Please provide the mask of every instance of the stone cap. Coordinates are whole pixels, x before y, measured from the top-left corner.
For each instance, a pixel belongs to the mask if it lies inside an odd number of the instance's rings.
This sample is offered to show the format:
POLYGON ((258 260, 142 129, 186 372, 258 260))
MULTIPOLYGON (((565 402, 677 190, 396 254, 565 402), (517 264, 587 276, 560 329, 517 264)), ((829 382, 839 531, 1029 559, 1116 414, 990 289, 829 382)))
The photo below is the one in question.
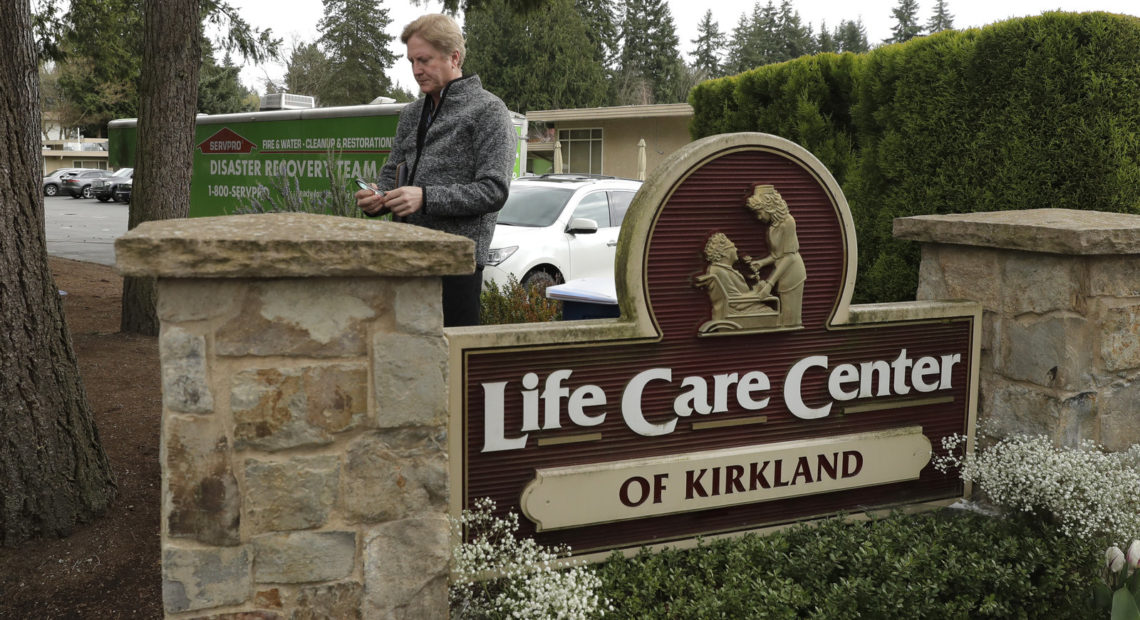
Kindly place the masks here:
POLYGON ((895 219, 893 225, 894 237, 916 241, 958 245, 967 245, 1071 255, 1140 254, 1140 215, 1065 209, 1034 209, 961 214, 915 216, 895 219))
POLYGON ((116 266, 121 275, 172 278, 427 276, 469 274, 475 270, 474 242, 467 238, 408 224, 301 213, 271 213, 153 221, 142 223, 115 241, 116 266))

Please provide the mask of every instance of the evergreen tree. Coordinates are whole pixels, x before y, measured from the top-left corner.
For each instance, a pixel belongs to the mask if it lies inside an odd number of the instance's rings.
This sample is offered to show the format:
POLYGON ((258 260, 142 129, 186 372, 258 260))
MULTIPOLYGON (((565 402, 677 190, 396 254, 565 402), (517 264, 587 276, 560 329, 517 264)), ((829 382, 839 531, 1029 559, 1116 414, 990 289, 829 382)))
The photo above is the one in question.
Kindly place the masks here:
POLYGON ((866 31, 861 19, 853 22, 849 20, 842 20, 836 29, 835 35, 838 51, 844 52, 863 53, 869 51, 870 47, 866 34, 866 31))
POLYGON ((831 53, 839 51, 837 40, 837 34, 827 29, 826 21, 822 21, 819 34, 816 41, 816 46, 819 52, 827 53, 831 53))
POLYGON ((899 0, 898 5, 890 11, 896 23, 892 28, 892 36, 885 40, 884 43, 897 43, 904 42, 922 34, 922 27, 919 23, 917 15, 918 7, 917 0, 899 0))
POLYGON ((68 125, 80 127, 85 136, 106 136, 106 124, 115 118, 138 117, 138 92, 142 58, 142 0, 75 0, 65 15, 60 47, 64 55, 60 68, 59 85, 62 95, 69 104, 70 118, 64 119, 68 125))
POLYGON ((468 52, 464 67, 464 74, 478 74, 485 88, 499 96, 511 110, 522 112, 529 110, 603 106, 609 102, 609 87, 601 64, 595 55, 582 53, 591 47, 585 25, 573 0, 549 0, 540 8, 525 14, 517 13, 506 0, 488 0, 478 9, 467 12, 464 25, 468 52))
POLYGON ((671 103, 676 101, 677 83, 681 78, 679 71, 681 66, 675 23, 666 0, 627 0, 625 15, 622 24, 622 37, 621 70, 630 79, 643 79, 649 86, 655 103, 671 103))
POLYGON ((317 43, 309 43, 299 42, 294 44, 293 50, 286 62, 286 71, 282 90, 293 94, 308 95, 316 97, 319 105, 324 105, 323 96, 330 72, 330 61, 321 50, 317 43))
POLYGON ((697 28, 697 38, 691 41, 695 46, 692 52, 694 68, 703 73, 706 78, 721 77, 721 67, 720 54, 725 45, 726 39, 724 34, 720 31, 718 23, 713 20, 711 10, 707 10, 697 28))
POLYGON ((229 53, 225 54, 222 64, 218 64, 214 59, 212 46, 208 40, 202 38, 203 58, 199 76, 197 107, 198 113, 213 114, 222 114, 257 110, 257 105, 251 109, 248 101, 251 91, 241 84, 239 78, 240 68, 234 64, 229 53))
POLYGON ((328 73, 319 96, 324 106, 365 104, 377 97, 392 91, 392 82, 386 73, 396 61, 396 55, 387 49, 393 38, 384 31, 391 22, 388 9, 383 8, 381 0, 323 0, 324 16, 317 25, 321 35, 318 43, 328 60, 328 73))
POLYGON ((926 27, 927 31, 931 34, 945 30, 953 29, 953 16, 949 13, 946 0, 936 0, 934 12, 931 18, 927 23, 926 27))
POLYGON ((794 10, 791 0, 783 0, 779 8, 775 32, 775 39, 777 43, 774 47, 774 56, 771 62, 781 62, 816 52, 815 41, 810 26, 804 25, 798 11, 794 10))
POLYGON ((731 38, 727 66, 731 72, 738 73, 783 59, 785 52, 782 45, 779 33, 779 13, 772 1, 763 6, 758 0, 754 5, 750 17, 741 16, 731 38))
POLYGON ((616 66, 620 49, 619 29, 618 25, 619 21, 616 15, 617 8, 614 0, 575 0, 575 6, 586 27, 586 35, 590 42, 590 49, 594 51, 596 60, 608 71, 613 70, 616 66))

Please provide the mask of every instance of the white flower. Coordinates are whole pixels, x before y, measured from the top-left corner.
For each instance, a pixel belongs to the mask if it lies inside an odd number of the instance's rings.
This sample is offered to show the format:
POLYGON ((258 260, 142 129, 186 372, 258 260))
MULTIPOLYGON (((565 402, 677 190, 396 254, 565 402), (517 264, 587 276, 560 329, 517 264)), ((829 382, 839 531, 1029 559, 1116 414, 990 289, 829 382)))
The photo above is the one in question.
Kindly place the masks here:
POLYGON ((1140 540, 1133 539, 1126 552, 1126 559, 1129 566, 1133 569, 1140 567, 1140 540))
POLYGON ((1106 549, 1105 560, 1105 565, 1111 572, 1116 573, 1121 571, 1125 563, 1125 555, 1117 546, 1113 546, 1106 549))

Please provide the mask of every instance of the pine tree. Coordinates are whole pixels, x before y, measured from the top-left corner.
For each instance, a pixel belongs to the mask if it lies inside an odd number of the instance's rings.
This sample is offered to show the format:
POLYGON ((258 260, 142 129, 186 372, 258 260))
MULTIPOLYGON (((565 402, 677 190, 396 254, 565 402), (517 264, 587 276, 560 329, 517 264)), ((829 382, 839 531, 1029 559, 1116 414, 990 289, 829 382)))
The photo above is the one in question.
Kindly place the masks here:
POLYGON ((616 15, 615 0, 575 0, 575 6, 586 27, 586 34, 597 61, 608 71, 615 68, 620 50, 619 30, 618 25, 619 21, 616 15))
POLYGON ((574 0, 547 0, 543 6, 528 13, 517 13, 506 0, 485 0, 480 8, 467 12, 464 25, 468 52, 463 72, 478 74, 485 88, 499 96, 512 111, 603 106, 609 103, 609 85, 599 59, 582 51, 591 48, 589 37, 574 0))
POLYGON ((829 31, 825 21, 821 21, 820 31, 816 41, 816 46, 819 52, 826 53, 831 53, 839 51, 837 40, 837 34, 829 31))
POLYGON ((324 16, 317 25, 321 34, 319 44, 329 63, 326 83, 318 96, 325 106, 364 104, 392 90, 392 83, 386 72, 395 64, 396 56, 387 48, 394 38, 384 31, 391 22, 388 9, 383 8, 381 0, 323 0, 324 16))
POLYGON ((308 95, 316 97, 319 105, 325 105, 322 98, 329 75, 329 61, 316 42, 310 43, 296 42, 286 64, 286 72, 284 78, 284 92, 303 95, 308 95))
POLYGON ((622 26, 623 46, 621 56, 621 71, 628 80, 642 79, 646 82, 653 96, 653 103, 671 103, 676 101, 681 68, 678 38, 674 21, 669 6, 665 0, 628 0, 622 26))
POLYGON ((721 66, 720 55, 726 41, 725 35, 720 31, 718 23, 713 20, 711 10, 707 10, 698 26, 697 33, 697 38, 691 41, 695 46, 691 54, 693 58, 693 66, 708 78, 721 77, 721 66))
POLYGON ((918 7, 917 0, 899 0, 898 5, 892 9, 891 13, 895 20, 895 24, 892 28, 892 36, 884 41, 884 43, 898 43, 907 41, 922 34, 922 27, 919 23, 917 15, 918 7))
POLYGON ((936 3, 933 15, 927 23, 926 27, 927 31, 931 34, 945 30, 953 29, 953 16, 949 13, 946 0, 936 0, 936 3))
POLYGON ((870 47, 866 34, 866 31, 861 19, 853 22, 849 20, 842 20, 836 30, 835 37, 839 51, 844 52, 863 53, 869 51, 870 47))
POLYGON ((805 27, 799 14, 793 7, 791 0, 783 0, 780 6, 776 23, 775 35, 774 57, 772 62, 781 62, 799 57, 808 54, 815 53, 815 42, 809 25, 805 27))

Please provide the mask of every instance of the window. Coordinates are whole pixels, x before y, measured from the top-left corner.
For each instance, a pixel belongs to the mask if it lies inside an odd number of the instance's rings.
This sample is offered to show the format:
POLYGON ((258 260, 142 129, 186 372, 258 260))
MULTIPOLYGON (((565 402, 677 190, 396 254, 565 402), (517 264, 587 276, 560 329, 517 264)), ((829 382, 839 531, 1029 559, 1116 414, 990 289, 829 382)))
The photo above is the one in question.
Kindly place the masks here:
POLYGON ((596 222, 599 228, 605 228, 610 226, 609 203, 606 192, 595 192, 583 197, 574 211, 573 218, 583 218, 592 220, 596 222))
POLYGON ((627 212, 635 193, 631 191, 609 191, 611 205, 613 210, 612 217, 615 226, 620 226, 627 212))
POLYGON ((559 140, 561 144, 563 159, 563 170, 554 172, 566 172, 596 174, 602 174, 602 128, 593 129, 579 129, 559 130, 559 140))
POLYGON ((72 167, 81 168, 97 169, 106 170, 107 168, 107 160, 83 160, 77 159, 72 161, 72 167))

